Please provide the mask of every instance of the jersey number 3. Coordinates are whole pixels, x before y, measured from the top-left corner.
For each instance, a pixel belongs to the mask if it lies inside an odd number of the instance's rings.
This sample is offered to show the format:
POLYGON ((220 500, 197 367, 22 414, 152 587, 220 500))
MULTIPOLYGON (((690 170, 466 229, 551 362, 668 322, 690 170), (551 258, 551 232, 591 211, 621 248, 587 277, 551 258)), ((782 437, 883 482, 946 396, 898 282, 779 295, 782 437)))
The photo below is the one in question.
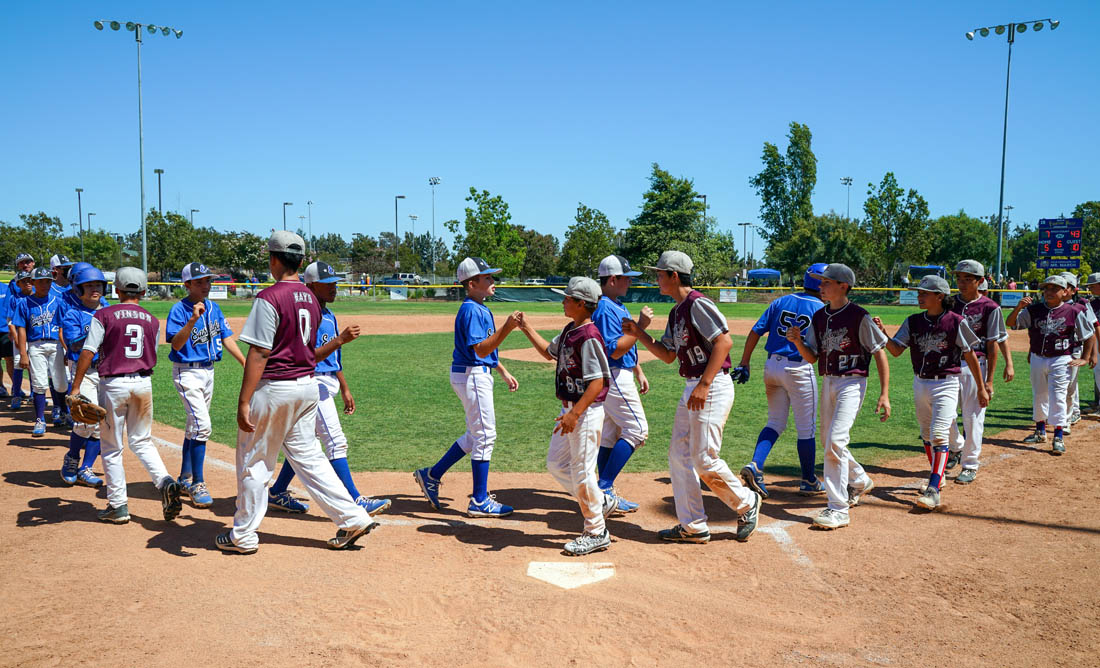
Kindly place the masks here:
POLYGON ((125 327, 124 336, 128 338, 128 343, 123 347, 125 357, 133 359, 142 357, 144 344, 144 330, 141 325, 134 324, 130 324, 125 327))

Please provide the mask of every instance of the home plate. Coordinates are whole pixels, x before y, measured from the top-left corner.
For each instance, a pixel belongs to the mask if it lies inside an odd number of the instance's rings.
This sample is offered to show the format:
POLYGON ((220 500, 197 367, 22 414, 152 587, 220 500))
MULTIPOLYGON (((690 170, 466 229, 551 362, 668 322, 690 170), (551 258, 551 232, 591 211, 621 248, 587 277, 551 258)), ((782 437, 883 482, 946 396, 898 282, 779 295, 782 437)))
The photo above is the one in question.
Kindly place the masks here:
POLYGON ((527 572, 528 576, 560 587, 564 589, 572 589, 591 584, 611 578, 615 573, 614 564, 609 562, 571 562, 530 562, 527 572))

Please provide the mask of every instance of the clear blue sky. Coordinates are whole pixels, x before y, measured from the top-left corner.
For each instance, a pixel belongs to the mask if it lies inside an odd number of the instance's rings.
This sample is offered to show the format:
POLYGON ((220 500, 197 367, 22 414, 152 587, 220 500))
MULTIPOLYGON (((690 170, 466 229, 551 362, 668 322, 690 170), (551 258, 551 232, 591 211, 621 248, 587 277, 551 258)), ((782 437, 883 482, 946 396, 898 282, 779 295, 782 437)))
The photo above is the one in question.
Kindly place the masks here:
POLYGON ((0 31, 4 100, 0 112, 5 159, 0 164, 0 220, 18 222, 18 214, 43 210, 69 225, 77 221, 76 186, 95 226, 126 233, 139 225, 135 44, 132 33, 94 30, 93 19, 135 20, 182 28, 183 38, 144 35, 142 54, 147 207, 157 206, 156 167, 164 168, 164 209, 195 213, 195 224, 263 233, 282 224, 282 201, 292 201, 287 220, 294 226, 312 199, 313 233, 371 234, 393 229, 393 196, 399 193, 402 235, 416 213, 418 233, 431 226, 430 176, 437 176, 436 221, 461 217, 470 185, 505 197, 515 223, 563 237, 579 202, 603 210, 617 228, 637 214, 652 162, 694 181, 721 227, 742 233, 735 223, 758 220, 759 201, 747 182, 759 169, 763 141, 781 144, 792 119, 810 125, 819 166, 814 210, 845 212, 844 176, 852 176, 851 213, 859 217, 868 181, 877 183, 888 169, 927 198, 934 216, 964 209, 977 216, 996 213, 1007 46, 1003 37, 964 39, 966 30, 1013 20, 1057 18, 1060 28, 1020 34, 1013 50, 1006 198, 1016 222, 1069 213, 1077 202, 1100 198, 1095 160, 1100 153, 1100 5, 1082 2, 788 2, 780 3, 678 2, 267 2, 30 2, 7 5, 0 31))

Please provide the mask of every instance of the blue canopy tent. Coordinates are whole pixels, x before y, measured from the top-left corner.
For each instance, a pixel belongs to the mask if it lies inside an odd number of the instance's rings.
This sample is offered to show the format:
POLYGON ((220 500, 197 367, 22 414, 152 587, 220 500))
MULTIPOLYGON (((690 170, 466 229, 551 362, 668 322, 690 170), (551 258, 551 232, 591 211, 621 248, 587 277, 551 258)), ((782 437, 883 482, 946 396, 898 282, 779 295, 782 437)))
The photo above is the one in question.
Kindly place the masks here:
POLYGON ((780 284, 781 272, 777 270, 766 268, 749 270, 747 274, 750 283, 757 284, 780 284))

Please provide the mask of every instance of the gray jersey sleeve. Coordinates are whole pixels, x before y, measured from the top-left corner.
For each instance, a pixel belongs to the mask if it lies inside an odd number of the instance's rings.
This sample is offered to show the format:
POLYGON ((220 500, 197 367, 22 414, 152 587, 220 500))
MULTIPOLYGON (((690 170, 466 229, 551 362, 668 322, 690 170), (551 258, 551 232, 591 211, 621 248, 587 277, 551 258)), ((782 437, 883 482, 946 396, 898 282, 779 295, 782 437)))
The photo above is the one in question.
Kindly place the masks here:
POLYGON ((963 318, 960 323, 957 336, 956 343, 963 353, 968 352, 981 345, 982 341, 976 334, 970 326, 967 320, 963 318))
POLYGON ((556 358, 559 352, 559 342, 561 335, 559 334, 553 338, 549 345, 547 349, 547 353, 552 357, 556 358))
POLYGON ((692 324, 700 334, 708 341, 713 342, 716 337, 728 331, 727 321, 712 301, 704 297, 700 297, 693 302, 691 312, 692 324))
POLYGON ((805 346, 816 355, 819 354, 819 345, 816 336, 816 332, 814 327, 811 322, 811 325, 801 332, 803 341, 805 346))
POLYGON ((1016 323, 1014 329, 1018 330, 1030 328, 1032 321, 1029 309, 1025 308, 1018 311, 1016 323))
POLYGON ((89 330, 84 342, 82 350, 97 352, 102 344, 105 332, 104 326, 99 320, 92 318, 89 325, 89 330))
POLYGON ((861 345, 870 353, 872 354, 883 348, 886 344, 888 340, 886 336, 874 323, 869 314, 864 316, 861 322, 859 330, 859 337, 861 345))
POLYGON ((906 318, 896 334, 893 338, 893 341, 902 347, 905 348, 909 347, 910 341, 909 318, 906 318))
POLYGON ((242 329, 240 341, 269 350, 273 348, 275 334, 278 324, 278 315, 273 305, 264 299, 255 299, 248 317, 242 329))
POLYGON ((678 351, 678 343, 673 334, 673 317, 671 313, 666 324, 666 328, 659 342, 666 348, 673 351, 678 351))
POLYGON ((598 340, 594 338, 584 340, 580 350, 582 378, 587 381, 599 378, 610 378, 610 371, 608 361, 604 349, 598 340))
POLYGON ((987 341, 995 342, 999 342, 1007 340, 1008 334, 1004 318, 1002 313, 999 309, 990 311, 985 328, 987 341))
POLYGON ((1075 326, 1077 334, 1079 340, 1083 342, 1092 336, 1096 330, 1093 323, 1084 311, 1078 313, 1075 319, 1075 326))

